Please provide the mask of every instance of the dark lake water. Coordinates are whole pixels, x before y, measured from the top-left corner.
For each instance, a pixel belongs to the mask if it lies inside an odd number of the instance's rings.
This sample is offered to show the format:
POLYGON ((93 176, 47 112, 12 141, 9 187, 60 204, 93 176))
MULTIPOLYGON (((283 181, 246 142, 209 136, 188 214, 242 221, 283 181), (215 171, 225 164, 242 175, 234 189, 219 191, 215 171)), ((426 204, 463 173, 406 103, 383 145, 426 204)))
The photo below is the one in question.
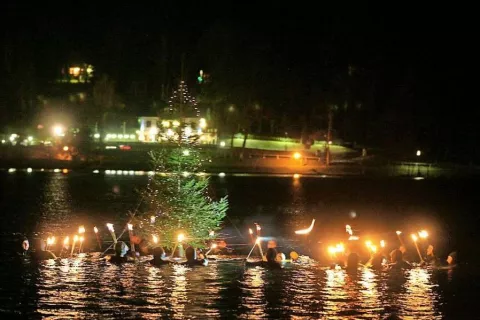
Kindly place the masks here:
MULTIPOLYGON (((444 318, 471 318, 475 312, 479 275, 478 231, 477 180, 435 180, 304 177, 297 179, 290 177, 240 176, 212 177, 212 194, 216 196, 229 195, 230 207, 224 230, 229 246, 241 255, 249 250, 247 229, 255 222, 261 223, 263 235, 277 237, 284 253, 294 249, 316 258, 318 262, 275 270, 248 268, 239 260, 219 260, 204 268, 188 268, 180 266, 153 267, 146 263, 114 265, 102 260, 97 253, 37 264, 18 256, 21 234, 52 232, 58 236, 73 234, 81 223, 89 230, 95 225, 100 227, 104 240, 109 239, 104 224, 112 221, 120 231, 126 220, 128 212, 136 210, 139 200, 136 190, 147 184, 148 176, 112 175, 85 173, 21 172, 9 173, 0 170, 1 253, 0 278, 0 313, 6 317, 31 318, 49 317, 61 319, 82 318, 274 318, 404 318, 421 319, 444 318), (405 234, 425 228, 431 233, 428 242, 436 246, 438 255, 444 258, 451 251, 457 251, 462 264, 454 271, 436 271, 417 268, 399 273, 385 273, 362 269, 355 275, 325 269, 323 257, 327 244, 344 238, 347 223, 364 239, 385 239, 389 250, 399 245, 394 230, 402 230, 405 234), (313 217, 317 222, 310 236, 296 236, 293 230, 308 227, 313 217)), ((415 250, 406 237, 411 253, 415 250)), ((93 238, 92 231, 87 231, 87 237, 93 238)), ((421 243, 423 249, 428 243, 421 243)))

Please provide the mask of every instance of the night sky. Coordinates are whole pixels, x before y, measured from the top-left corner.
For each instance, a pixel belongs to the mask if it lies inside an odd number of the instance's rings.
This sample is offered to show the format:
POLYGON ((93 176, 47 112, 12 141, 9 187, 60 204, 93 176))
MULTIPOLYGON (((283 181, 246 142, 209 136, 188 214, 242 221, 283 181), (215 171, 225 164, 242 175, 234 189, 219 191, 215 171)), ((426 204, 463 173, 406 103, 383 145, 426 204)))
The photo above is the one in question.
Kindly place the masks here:
POLYGON ((124 96, 125 101, 131 101, 132 82, 141 83, 145 89, 143 101, 160 99, 160 86, 173 87, 180 77, 181 61, 184 56, 185 79, 193 85, 200 68, 212 76, 210 91, 237 105, 259 103, 270 117, 276 119, 289 118, 299 129, 305 121, 313 128, 325 127, 325 111, 328 105, 338 104, 335 126, 336 135, 347 141, 354 141, 376 147, 406 150, 420 148, 428 150, 434 160, 478 161, 480 155, 475 143, 478 135, 476 99, 470 99, 473 73, 467 70, 475 68, 473 23, 468 8, 421 7, 404 2, 372 6, 299 2, 241 5, 212 1, 195 2, 167 1, 154 6, 116 3, 107 6, 84 2, 53 4, 37 2, 33 5, 18 1, 8 1, 1 4, 2 56, 9 52, 18 71, 17 77, 5 73, 6 63, 1 64, 2 105, 0 110, 4 116, 11 116, 16 104, 7 98, 14 79, 21 84, 26 76, 38 92, 57 76, 62 65, 84 61, 94 65, 97 74, 107 74, 115 80, 118 92, 124 96))

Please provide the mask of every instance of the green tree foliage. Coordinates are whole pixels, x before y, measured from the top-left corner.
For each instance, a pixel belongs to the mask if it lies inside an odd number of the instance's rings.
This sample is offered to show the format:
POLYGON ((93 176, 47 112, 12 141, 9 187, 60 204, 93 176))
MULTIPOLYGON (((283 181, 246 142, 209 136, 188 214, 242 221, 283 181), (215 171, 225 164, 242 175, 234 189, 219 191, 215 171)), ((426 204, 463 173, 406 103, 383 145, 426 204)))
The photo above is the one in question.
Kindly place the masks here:
POLYGON ((203 175, 201 168, 205 159, 201 156, 200 151, 191 140, 182 139, 175 147, 165 148, 160 151, 154 151, 150 153, 152 164, 155 169, 155 175, 152 176, 148 186, 143 194, 149 209, 142 214, 138 218, 146 237, 150 237, 154 234, 160 238, 161 244, 167 247, 173 247, 180 232, 186 236, 184 243, 197 247, 204 247, 206 240, 210 239, 209 233, 220 228, 228 207, 228 201, 226 197, 216 201, 211 198, 208 191, 209 183, 209 178, 203 175), (155 220, 150 219, 155 215, 155 220))

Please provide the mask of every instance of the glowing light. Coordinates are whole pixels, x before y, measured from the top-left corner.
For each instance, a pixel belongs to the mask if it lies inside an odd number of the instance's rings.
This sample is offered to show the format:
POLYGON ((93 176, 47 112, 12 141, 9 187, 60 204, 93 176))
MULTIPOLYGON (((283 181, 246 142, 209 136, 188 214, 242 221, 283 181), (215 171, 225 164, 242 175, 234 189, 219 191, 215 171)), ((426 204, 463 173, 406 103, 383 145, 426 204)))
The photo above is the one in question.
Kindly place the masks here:
POLYGON ((213 243, 211 246, 211 249, 216 249, 218 247, 217 243, 213 243))
POLYGON ((48 237, 47 240, 47 245, 49 246, 53 244, 54 242, 54 238, 50 237, 48 237))
POLYGON ((156 235, 152 235, 152 239, 155 244, 157 244, 159 240, 157 236, 156 235))
POLYGON ((79 239, 80 242, 83 242, 84 241, 84 237, 82 236, 80 236, 79 239))
POLYGON ((355 236, 353 235, 349 237, 348 240, 351 241, 356 241, 360 239, 358 236, 355 236))
POLYGON ((184 156, 189 156, 190 154, 189 150, 183 150, 183 152, 182 152, 184 156))
POLYGON ((98 229, 95 225, 94 228, 94 233, 98 234, 96 233, 98 233, 98 229))
POLYGON ((78 235, 75 235, 73 239, 73 241, 74 243, 78 241, 79 239, 78 235))
POLYGON ((167 133, 166 131, 167 136, 173 136, 174 135, 174 131, 173 130, 169 128, 168 130, 167 128, 167 133))
POLYGON ((59 137, 63 137, 65 135, 64 128, 63 126, 59 125, 55 125, 52 130, 54 135, 55 136, 59 137))
POLYGON ((99 139, 100 138, 100 134, 99 133, 95 133, 94 136, 95 139, 99 139))
POLYGON ((308 234, 310 233, 314 226, 315 220, 316 219, 312 219, 312 221, 309 227, 305 229, 295 231, 295 234, 303 235, 308 234))
POLYGON ((337 244, 335 248, 337 253, 343 252, 345 251, 345 247, 344 247, 343 243, 338 243, 340 244, 337 244))
POLYGON ((153 135, 153 136, 158 134, 158 128, 154 127, 152 127, 151 129, 150 127, 149 134, 152 135, 153 135))
POLYGON ((81 226, 79 226, 78 231, 79 234, 81 234, 85 233, 85 229, 83 225, 81 226))
MULTIPOLYGON (((93 170, 94 175, 95 174, 98 174, 99 172, 99 170, 93 170)), ((107 171, 108 171, 108 170, 107 169, 107 171)))
POLYGON ((191 174, 188 172, 184 172, 182 173, 183 177, 187 177, 191 174))
POLYGON ((207 127, 207 124, 205 119, 203 118, 201 118, 199 122, 200 129, 201 128, 203 129, 207 127))
POLYGON ((112 139, 116 139, 117 138, 117 134, 112 134, 110 136, 112 139))
POLYGON ((187 137, 191 135, 192 133, 192 128, 188 126, 186 128, 185 126, 184 132, 187 137))
POLYGON ((253 231, 250 227, 249 230, 249 234, 251 234, 252 236, 253 232, 253 231))
POLYGON ((62 173, 66 174, 70 171, 68 169, 64 169, 63 168, 62 173))
POLYGON ((397 236, 398 235, 402 234, 402 231, 396 231, 397 236))
POLYGON ((370 250, 374 253, 378 252, 377 251, 377 247, 374 245, 373 244, 370 248, 370 250))
POLYGON ((415 234, 411 234, 411 237, 415 243, 418 239, 418 238, 415 234))
POLYGON ((209 236, 212 237, 216 234, 215 233, 212 229, 210 232, 209 230, 209 236))
POLYGON ((114 229, 113 224, 109 223, 106 224, 106 225, 108 229, 110 232, 114 232, 114 229))
POLYGON ((180 122, 176 120, 172 122, 173 127, 178 127, 180 124, 180 122))
POLYGON ((226 145, 227 144, 223 141, 220 142, 220 147, 225 147, 226 145))
POLYGON ((127 224, 127 226, 129 231, 133 231, 133 225, 131 224, 127 224))
POLYGON ((30 173, 33 171, 32 168, 27 168, 27 172, 30 173))
POLYGON ((58 169, 54 169, 55 174, 56 173, 58 173, 62 170, 58 169))
POLYGON ((69 244, 69 236, 65 237, 64 242, 63 240, 63 245, 66 246, 69 244))
POLYGON ((7 142, 3 139, 1 140, 2 144, 6 143, 7 142))
POLYGON ((155 223, 156 219, 156 217, 152 215, 150 218, 150 223, 153 224, 155 223))
POLYGON ((256 228, 257 232, 261 231, 262 228, 261 227, 259 224, 256 224, 256 228))
POLYGON ((329 254, 334 255, 336 252, 336 248, 332 246, 329 246, 328 249, 329 254))
POLYGON ((332 145, 332 141, 328 141, 328 144, 331 145, 332 145))
POLYGON ((118 139, 123 139, 123 134, 119 134, 118 137, 118 139))
POLYGON ((180 233, 177 237, 178 242, 180 242, 184 241, 185 237, 184 234, 180 233))
POLYGON ((64 146, 63 149, 63 151, 68 151, 69 149, 69 147, 68 146, 64 146))
POLYGON ((372 242, 368 240, 365 242, 365 245, 368 247, 366 248, 371 248, 372 246, 372 242))
POLYGON ((299 152, 295 152, 293 155, 293 158, 298 160, 299 159, 301 158, 301 154, 299 152))
POLYGON ((220 172, 219 175, 219 177, 223 178, 224 177, 227 175, 223 172, 220 172))
POLYGON ((168 121, 162 121, 162 126, 166 128, 168 128, 170 126, 170 122, 168 121))
POLYGON ((300 178, 300 174, 296 173, 293 175, 294 180, 295 179, 299 179, 300 178))
POLYGON ((416 152, 416 156, 421 156, 421 150, 417 150, 416 152))
POLYGON ((34 139, 33 138, 32 136, 28 136, 27 140, 30 142, 34 139))
POLYGON ((255 242, 258 246, 261 242, 261 239, 262 238, 258 237, 255 242))
POLYGON ((353 232, 351 226, 347 224, 345 227, 346 228, 346 232, 351 236, 353 235, 353 232))
POLYGON ((8 172, 11 173, 15 172, 17 170, 14 168, 9 168, 8 172))
POLYGON ((426 230, 420 230, 422 231, 418 232, 419 237, 424 239, 428 237, 429 234, 428 233, 426 230))
POLYGON ((385 241, 383 240, 380 241, 380 246, 383 248, 385 248, 385 241))
POLYGON ((136 138, 136 135, 132 134, 130 135, 130 139, 132 139, 132 140, 136 138))

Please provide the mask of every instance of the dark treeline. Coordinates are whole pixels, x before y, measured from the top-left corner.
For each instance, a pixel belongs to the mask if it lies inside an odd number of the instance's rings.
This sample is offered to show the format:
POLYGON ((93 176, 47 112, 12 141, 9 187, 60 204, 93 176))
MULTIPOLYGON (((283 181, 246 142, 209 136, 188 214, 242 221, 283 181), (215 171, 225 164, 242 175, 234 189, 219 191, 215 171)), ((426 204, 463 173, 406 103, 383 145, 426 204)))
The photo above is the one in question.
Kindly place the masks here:
MULTIPOLYGON (((474 102, 467 99, 466 78, 462 71, 469 65, 469 45, 468 21, 450 12, 448 21, 441 15, 417 8, 369 8, 358 6, 345 8, 315 7, 293 3, 287 8, 253 6, 242 8, 220 2, 185 4, 168 1, 154 8, 137 5, 109 7, 87 4, 78 7, 54 4, 30 5, 4 2, 0 73, 0 102, 1 126, 5 128, 16 122, 28 122, 39 110, 38 98, 59 74, 59 70, 68 63, 87 62, 95 66, 96 80, 107 74, 115 86, 115 97, 122 114, 137 115, 157 112, 165 106, 170 95, 182 76, 198 99, 203 110, 208 110, 222 134, 237 132, 283 136, 312 136, 320 140, 324 139, 329 109, 333 112, 333 138, 361 146, 383 149, 395 154, 413 155, 416 149, 422 149, 431 160, 477 161, 480 155, 475 143, 478 134, 474 102), (200 69, 207 74, 204 84, 195 83, 200 69)), ((92 107, 81 109, 85 111, 96 109, 92 98, 92 107)))

